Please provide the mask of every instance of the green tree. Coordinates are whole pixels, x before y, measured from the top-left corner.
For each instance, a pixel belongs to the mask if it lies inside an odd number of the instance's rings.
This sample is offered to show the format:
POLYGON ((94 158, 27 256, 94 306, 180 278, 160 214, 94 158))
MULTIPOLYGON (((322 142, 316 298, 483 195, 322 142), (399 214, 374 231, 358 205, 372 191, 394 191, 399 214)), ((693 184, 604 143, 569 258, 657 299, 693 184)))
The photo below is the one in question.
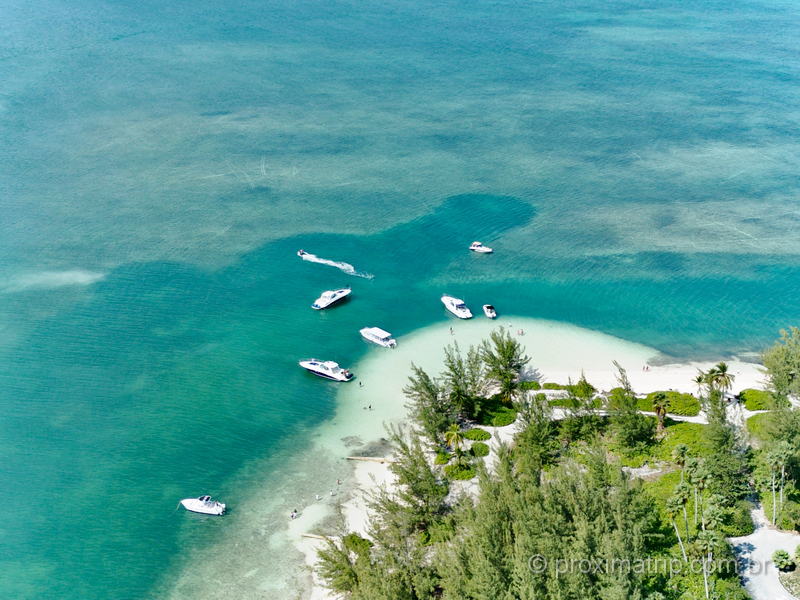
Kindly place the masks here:
POLYGON ((690 488, 686 482, 681 482, 676 488, 674 496, 680 500, 684 519, 685 533, 688 540, 690 534, 688 520, 687 507, 690 495, 690 488))
POLYGON ((652 419, 639 413, 637 399, 629 380, 626 371, 618 362, 614 361, 614 365, 617 370, 616 376, 619 386, 610 415, 611 427, 614 434, 614 438, 624 451, 634 453, 653 443, 654 439, 654 430, 652 419))
POLYGON ((657 436, 662 436, 664 431, 664 420, 670 405, 667 395, 663 392, 657 392, 653 397, 653 405, 657 420, 657 428, 656 432, 657 436))
POLYGON ((674 495, 667 500, 666 508, 668 516, 674 528, 679 544, 684 561, 688 561, 686 552, 683 541, 678 528, 676 520, 677 515, 682 511, 685 513, 685 503, 683 498, 674 495))
POLYGON ((721 393, 723 397, 727 391, 729 391, 733 383, 735 376, 729 372, 728 365, 724 362, 719 362, 716 366, 709 370, 707 374, 708 380, 710 385, 721 393))
POLYGON ((717 538, 713 531, 704 530, 699 533, 695 542, 696 546, 702 557, 702 568, 704 585, 705 597, 708 600, 710 596, 709 591, 708 578, 709 566, 713 560, 713 553, 717 545, 717 538))
POLYGON ((790 326, 789 330, 780 330, 780 339, 770 348, 762 354, 762 362, 767 372, 767 377, 773 391, 780 397, 791 395, 797 396, 800 392, 800 329, 790 326))
POLYGON ((452 424, 448 430, 444 434, 445 443, 455 452, 461 449, 464 441, 464 436, 460 428, 457 424, 452 424))
POLYGON ((680 480, 682 484, 684 481, 684 469, 688 456, 689 448, 684 444, 677 444, 673 449, 672 453, 672 457, 673 461, 680 469, 680 480))
POLYGON ((518 389, 521 372, 530 361, 530 357, 524 354, 524 350, 520 343, 509 334, 504 328, 500 328, 491 332, 489 340, 485 340, 481 345, 480 354, 486 369, 486 376, 499 384, 501 397, 506 403, 511 404, 518 389))
POLYGON ((480 409, 479 399, 483 396, 485 388, 484 369, 480 354, 474 347, 470 348, 466 355, 462 355, 457 343, 445 347, 443 380, 450 400, 450 404, 459 415, 469 419, 474 419, 480 409))
POLYGON ((438 444, 443 433, 456 418, 456 410, 442 386, 425 371, 412 363, 412 374, 408 379, 408 383, 402 390, 409 401, 407 406, 413 418, 420 426, 433 445, 438 444))

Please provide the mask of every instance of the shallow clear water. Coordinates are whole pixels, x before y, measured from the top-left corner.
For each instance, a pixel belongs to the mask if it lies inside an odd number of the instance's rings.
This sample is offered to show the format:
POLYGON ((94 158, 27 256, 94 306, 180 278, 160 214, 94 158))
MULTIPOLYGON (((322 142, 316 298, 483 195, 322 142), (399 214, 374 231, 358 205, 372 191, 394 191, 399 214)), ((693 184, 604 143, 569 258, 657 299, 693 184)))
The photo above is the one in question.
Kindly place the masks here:
POLYGON ((172 510, 178 497, 206 492, 229 498, 248 497, 256 485, 283 481, 286 460, 333 411, 335 387, 300 373, 293 361, 311 354, 353 364, 366 350, 356 331, 364 325, 379 325, 399 335, 445 318, 437 297, 446 291, 509 313, 566 321, 639 341, 681 358, 757 351, 800 314, 798 171, 798 16, 791 3, 607 2, 481 2, 475 3, 245 2, 234 5, 41 1, 0 6, 0 254, 0 486, 9 498, 1 521, 0 596, 11 598, 154 598, 183 570, 179 552, 224 536, 226 520, 197 520, 172 510), (323 315, 306 308, 321 290, 347 283, 354 286, 353 301, 323 315), (376 275, 370 281, 301 261, 293 253, 300 247, 376 275), (464 248, 475 238, 496 247, 492 257, 470 255, 464 248))

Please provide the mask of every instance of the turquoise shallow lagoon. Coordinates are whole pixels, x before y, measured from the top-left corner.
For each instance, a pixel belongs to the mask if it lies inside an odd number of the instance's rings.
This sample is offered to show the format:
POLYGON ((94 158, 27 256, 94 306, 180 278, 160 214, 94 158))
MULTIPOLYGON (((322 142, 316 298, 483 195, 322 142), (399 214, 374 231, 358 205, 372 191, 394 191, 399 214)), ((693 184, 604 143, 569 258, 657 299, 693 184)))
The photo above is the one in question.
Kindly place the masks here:
MULTIPOLYGON (((122 599, 164 597, 185 570, 188 551, 217 543, 247 519, 240 498, 285 512, 284 499, 298 494, 287 467, 336 409, 335 387, 300 373, 294 360, 314 354, 354 365, 367 351, 356 331, 377 324, 400 336, 446 319, 438 299, 442 291, 462 296, 475 306, 490 300, 501 312, 571 323, 649 345, 675 358, 697 358, 756 353, 800 315, 798 86, 800 19, 792 2, 513 2, 360 2, 120 3, 13 1, 0 5, 0 482, 7 499, 1 520, 0 598, 122 599), (230 519, 198 519, 174 510, 177 498, 208 492, 232 502, 230 519), (355 287, 352 301, 323 315, 306 308, 321 290, 347 283, 355 287), (369 281, 299 260, 293 253, 300 247, 376 275, 369 281), (464 251, 474 238, 497 249, 491 258, 464 251)), ((291 587, 293 574, 277 564, 273 585, 291 587)), ((245 579, 232 597, 254 597, 259 591, 245 579)), ((256 527, 267 542, 274 524, 266 516, 256 527)))

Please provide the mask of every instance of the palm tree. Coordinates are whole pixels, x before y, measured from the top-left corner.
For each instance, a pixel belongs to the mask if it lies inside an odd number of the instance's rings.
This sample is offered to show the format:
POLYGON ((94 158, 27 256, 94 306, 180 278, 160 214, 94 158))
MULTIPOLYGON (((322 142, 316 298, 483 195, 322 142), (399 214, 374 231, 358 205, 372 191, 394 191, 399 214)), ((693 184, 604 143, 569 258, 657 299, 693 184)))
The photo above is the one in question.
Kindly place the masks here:
POLYGON ((684 561, 688 563, 688 560, 683 542, 676 522, 676 518, 682 508, 685 515, 685 506, 684 499, 676 495, 668 498, 666 505, 667 513, 673 525, 677 536, 684 561))
POLYGON ((774 450, 776 457, 777 464, 780 469, 780 482, 779 487, 780 493, 779 498, 779 507, 782 509, 784 502, 784 493, 786 478, 786 469, 792 457, 793 453, 790 444, 784 440, 777 444, 774 450))
POLYGON ((653 405, 656 415, 658 423, 657 424, 657 435, 663 435, 664 427, 664 419, 670 404, 667 395, 663 392, 656 392, 653 397, 653 405))
POLYGON ((445 443, 455 452, 461 449, 461 447, 464 441, 464 436, 457 424, 452 424, 448 430, 444 434, 445 443))
POLYGON ((695 542, 698 549, 703 557, 702 561, 705 596, 707 600, 709 599, 708 576, 708 567, 713 559, 713 552, 716 545, 716 537, 714 533, 710 531, 701 531, 695 542))
POLYGON ((690 493, 689 487, 684 481, 676 487, 675 495, 681 502, 685 528, 685 534, 688 540, 689 534, 689 530, 687 509, 690 493))
POLYGON ((684 481, 684 468, 688 455, 688 447, 684 444, 677 444, 674 448, 672 454, 672 458, 674 463, 681 469, 680 474, 680 480, 682 484, 684 481))
POLYGON ((694 517, 693 521, 696 528, 698 520, 699 496, 699 492, 704 488, 707 481, 707 475, 703 459, 693 458, 688 458, 686 464, 686 471, 689 482, 692 485, 694 494, 694 517))
POLYGON ((708 377, 706 373, 698 369, 698 373, 693 380, 697 387, 698 397, 702 396, 703 390, 708 384, 708 377))
POLYGON ((706 524, 707 530, 714 531, 723 523, 725 517, 725 513, 722 507, 724 500, 722 497, 714 495, 708 502, 704 512, 704 520, 706 524))
POLYGON ((724 362, 720 362, 708 372, 709 382, 712 386, 719 390, 723 395, 730 389, 733 383, 735 376, 729 372, 727 364, 724 362))
POLYGON ((772 524, 776 525, 777 512, 776 489, 776 477, 777 471, 780 467, 782 459, 781 454, 776 447, 766 453, 765 460, 770 470, 771 480, 772 508, 772 524))

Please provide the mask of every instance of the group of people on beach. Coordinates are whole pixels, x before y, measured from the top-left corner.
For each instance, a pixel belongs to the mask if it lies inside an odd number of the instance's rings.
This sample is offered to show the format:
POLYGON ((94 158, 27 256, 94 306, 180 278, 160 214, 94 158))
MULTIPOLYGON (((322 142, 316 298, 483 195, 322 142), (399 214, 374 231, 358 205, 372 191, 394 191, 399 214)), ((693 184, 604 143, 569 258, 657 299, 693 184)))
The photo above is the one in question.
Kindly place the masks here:
MULTIPOLYGON (((293 509, 290 515, 290 520, 294 520, 300 516, 300 514, 297 509, 293 509)), ((323 497, 319 494, 315 494, 315 501, 321 501, 323 497)), ((336 493, 332 488, 328 494, 332 497, 336 495, 336 493)), ((339 486, 342 484, 341 479, 336 479, 336 485, 339 486)))

